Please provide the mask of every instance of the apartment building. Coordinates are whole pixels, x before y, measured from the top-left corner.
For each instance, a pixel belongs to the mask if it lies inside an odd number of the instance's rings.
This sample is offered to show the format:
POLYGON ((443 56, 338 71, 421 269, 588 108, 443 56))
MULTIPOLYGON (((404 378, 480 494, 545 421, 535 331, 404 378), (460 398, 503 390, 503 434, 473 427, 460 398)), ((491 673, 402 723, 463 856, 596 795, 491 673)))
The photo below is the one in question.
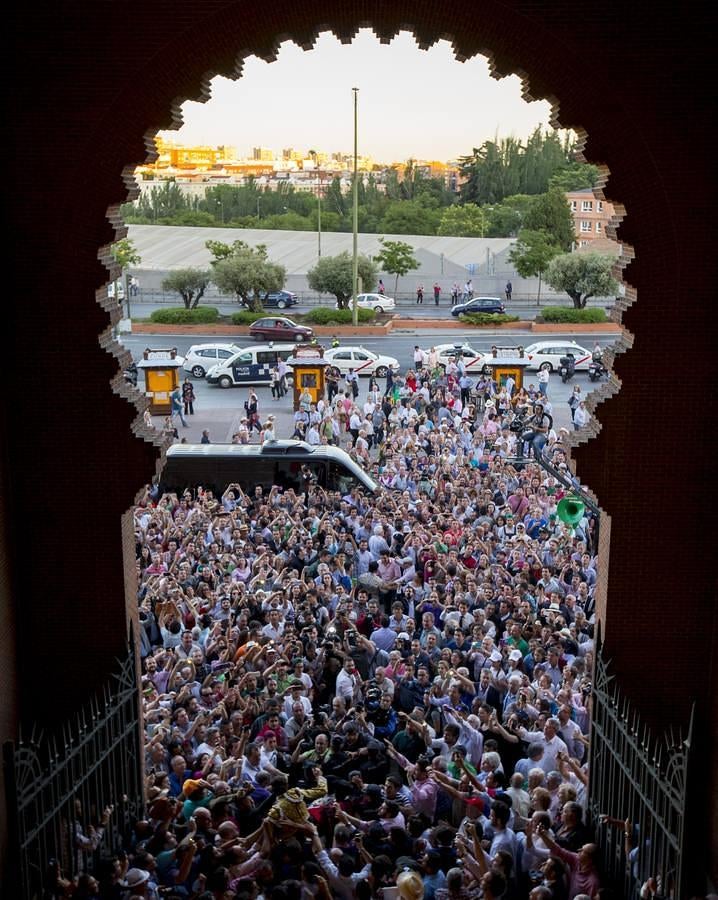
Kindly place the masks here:
POLYGON ((614 209, 611 203, 598 199, 590 188, 566 193, 566 197, 571 209, 574 222, 575 238, 577 247, 586 247, 598 241, 602 245, 606 244, 606 228, 614 213, 614 209))

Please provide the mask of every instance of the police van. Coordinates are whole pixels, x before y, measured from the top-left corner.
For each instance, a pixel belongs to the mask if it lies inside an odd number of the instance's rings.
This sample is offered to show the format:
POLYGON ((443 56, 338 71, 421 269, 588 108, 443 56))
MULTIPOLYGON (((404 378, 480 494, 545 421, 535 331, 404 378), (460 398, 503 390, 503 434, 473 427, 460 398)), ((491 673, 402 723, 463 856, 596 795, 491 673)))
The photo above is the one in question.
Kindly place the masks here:
MULTIPOLYGON (((271 371, 277 364, 280 359, 286 360, 294 355, 296 344, 285 344, 279 345, 267 344, 243 348, 222 363, 210 368, 206 375, 207 383, 226 388, 242 385, 257 385, 269 384, 271 379, 271 371)), ((291 369, 286 373, 286 381, 291 381, 291 369)))

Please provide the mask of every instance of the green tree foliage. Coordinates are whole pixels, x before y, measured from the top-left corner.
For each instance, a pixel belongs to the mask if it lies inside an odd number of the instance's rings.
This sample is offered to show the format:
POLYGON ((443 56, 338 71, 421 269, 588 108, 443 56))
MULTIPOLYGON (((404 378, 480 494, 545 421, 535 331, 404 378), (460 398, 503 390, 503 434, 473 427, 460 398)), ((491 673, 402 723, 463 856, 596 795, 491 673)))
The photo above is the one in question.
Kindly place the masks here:
POLYGON ((457 205, 449 207, 443 211, 437 233, 443 235, 466 237, 483 237, 487 234, 489 226, 487 211, 472 203, 467 203, 461 206, 457 205))
POLYGON ((503 203, 490 207, 483 207, 482 210, 484 212, 486 220, 486 227, 485 236, 490 238, 501 237, 515 237, 520 229, 522 221, 522 214, 516 209, 503 203))
POLYGON ((595 187, 599 177, 599 170, 597 166, 578 162, 572 162, 567 167, 560 169, 549 178, 549 189, 555 188, 565 193, 595 187))
POLYGON ((186 268, 172 271, 162 282, 162 288, 166 291, 176 291, 182 298, 185 309, 195 309, 199 303, 211 281, 211 273, 207 270, 202 270, 195 268, 186 268))
MULTIPOLYGON (((127 283, 127 270, 130 265, 137 265, 141 262, 141 258, 133 242, 130 238, 124 238, 111 245, 110 251, 113 258, 121 270, 121 277, 124 283, 124 293, 127 300, 127 314, 130 315, 130 300, 129 287, 127 283)), ((116 278, 113 283, 114 285, 114 297, 119 298, 118 284, 121 278, 116 278)))
POLYGON ((513 194, 540 194, 548 191, 550 179, 562 170, 580 165, 572 161, 573 146, 567 138, 562 142, 557 132, 553 131, 544 132, 538 127, 523 146, 514 137, 484 142, 480 148, 474 148, 472 153, 460 158, 462 175, 465 180, 460 190, 462 203, 494 204, 513 194))
POLYGON ((561 252, 561 248, 546 232, 522 229, 516 243, 510 251, 508 258, 522 278, 539 277, 539 282, 537 300, 540 300, 542 276, 551 260, 561 252))
POLYGON ((122 270, 124 270, 131 265, 137 265, 141 262, 141 258, 133 242, 130 238, 123 238, 112 245, 110 249, 111 255, 122 270))
POLYGON ((380 238, 382 249, 378 255, 374 257, 374 261, 380 265, 382 270, 395 275, 395 283, 394 292, 397 293, 399 277, 405 275, 410 271, 417 269, 420 265, 419 261, 413 256, 413 249, 411 245, 401 241, 393 241, 380 238))
POLYGON ((286 269, 280 265, 269 261, 266 246, 262 245, 251 247, 239 239, 230 245, 217 241, 207 241, 206 245, 214 257, 211 279, 222 292, 235 294, 241 303, 256 312, 263 312, 261 297, 265 293, 280 290, 283 286, 286 276, 286 269))
POLYGON ((387 209, 380 223, 380 230, 385 233, 398 234, 435 234, 438 226, 439 212, 426 208, 417 200, 401 202, 392 202, 387 209))
POLYGON ((562 250, 568 250, 575 238, 574 225, 571 210, 564 193, 556 189, 552 190, 535 198, 529 207, 523 219, 523 227, 532 231, 543 231, 553 243, 557 243, 562 250))
POLYGON ((547 283, 556 290, 565 291, 572 300, 576 309, 585 309, 587 300, 592 297, 604 297, 615 295, 618 285, 611 272, 614 261, 612 257, 595 252, 580 253, 576 252, 558 255, 549 263, 545 276, 547 283))
MULTIPOLYGON (((308 271, 307 276, 308 283, 311 288, 321 293, 330 293, 336 297, 340 309, 348 309, 350 300, 352 296, 352 255, 346 251, 335 256, 320 258, 315 267, 308 271)), ((360 254, 358 258, 358 275, 362 280, 363 290, 371 291, 376 284, 377 268, 376 264, 367 256, 360 254)))

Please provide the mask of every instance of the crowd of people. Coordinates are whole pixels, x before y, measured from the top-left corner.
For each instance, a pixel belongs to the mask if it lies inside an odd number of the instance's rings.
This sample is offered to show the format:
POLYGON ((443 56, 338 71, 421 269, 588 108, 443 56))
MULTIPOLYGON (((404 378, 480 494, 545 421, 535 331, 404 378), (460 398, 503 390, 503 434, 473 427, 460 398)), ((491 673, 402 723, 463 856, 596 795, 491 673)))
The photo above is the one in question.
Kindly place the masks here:
MULTIPOLYGON (((362 465, 375 469, 403 448, 411 457, 422 454, 421 444, 426 435, 440 436, 442 449, 447 440, 461 455, 458 465, 475 465, 496 455, 506 458, 540 455, 545 447, 552 452, 555 445, 565 443, 569 429, 554 427, 554 409, 548 393, 549 372, 539 372, 535 383, 518 388, 511 376, 499 386, 488 372, 468 373, 461 358, 452 358, 446 363, 440 361, 434 348, 425 352, 416 347, 414 366, 402 375, 389 371, 383 384, 371 378, 364 399, 360 399, 360 378, 352 368, 342 377, 330 368, 326 373, 327 397, 315 403, 308 390, 300 394, 290 437, 306 441, 311 445, 331 444, 343 447, 362 465)), ((278 438, 274 414, 261 415, 257 393, 250 390, 248 405, 252 417, 242 418, 233 439, 235 443, 262 442, 278 438)), ((568 402, 573 428, 577 430, 591 420, 579 387, 575 387, 568 402)), ((409 465, 415 475, 420 470, 409 465)))
POLYGON ((522 403, 480 381, 463 398, 460 371, 435 372, 424 362, 404 378, 371 387, 360 408, 350 385, 322 406, 309 403, 307 430, 319 425, 320 440, 339 443, 372 472, 382 488, 374 495, 357 487, 344 494, 308 482, 306 492, 230 484, 221 495, 189 485, 185 493, 164 495, 150 485, 134 511, 148 807, 120 858, 80 880, 77 897, 301 900, 339 898, 566 900, 605 895, 585 818, 597 538, 595 520, 589 512, 570 526, 556 512, 565 490, 534 458, 542 453, 566 473, 565 432, 553 430, 546 391, 522 392, 522 403))

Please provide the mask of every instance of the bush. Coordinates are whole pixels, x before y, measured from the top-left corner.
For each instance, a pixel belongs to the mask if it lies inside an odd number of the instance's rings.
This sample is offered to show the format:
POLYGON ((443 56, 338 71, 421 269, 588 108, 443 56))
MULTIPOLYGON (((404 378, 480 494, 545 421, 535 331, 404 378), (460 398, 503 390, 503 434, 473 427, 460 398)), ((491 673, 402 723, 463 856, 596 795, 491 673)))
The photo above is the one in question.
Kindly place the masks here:
POLYGON ((471 313, 461 315, 460 320, 463 323, 479 326, 494 326, 519 321, 519 317, 505 314, 471 313))
MULTIPOLYGON (((319 325, 352 325, 352 309, 336 309, 324 307, 319 307, 312 310, 303 317, 303 322, 319 325)), ((360 309, 357 310, 359 324, 375 321, 375 316, 374 310, 360 309)))
POLYGON ((578 309, 567 307, 546 307, 541 312, 541 318, 548 323, 602 323, 608 321, 605 310, 601 308, 590 308, 578 309))
POLYGON ((237 325, 250 325, 254 322, 268 315, 266 312, 257 312, 246 310, 232 313, 231 318, 232 324, 237 325))
POLYGON ((219 312, 217 308, 201 306, 194 309, 176 308, 159 309, 151 313, 150 320, 155 323, 164 324, 211 324, 216 323, 219 317, 219 312))

